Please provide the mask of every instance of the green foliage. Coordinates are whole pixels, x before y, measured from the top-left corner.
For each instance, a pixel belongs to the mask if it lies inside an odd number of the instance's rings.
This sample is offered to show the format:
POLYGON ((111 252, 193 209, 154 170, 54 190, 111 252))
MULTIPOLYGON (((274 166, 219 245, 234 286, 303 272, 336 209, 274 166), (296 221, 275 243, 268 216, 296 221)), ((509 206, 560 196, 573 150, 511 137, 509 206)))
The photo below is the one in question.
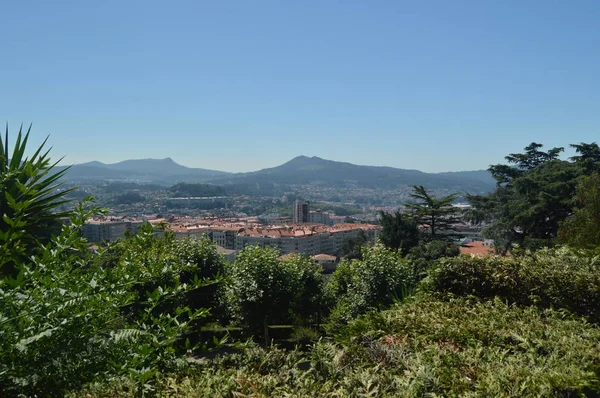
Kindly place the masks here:
MULTIPOLYGON (((256 397, 420 397, 427 396, 470 397, 493 396, 510 397, 597 396, 600 392, 600 331, 583 321, 552 310, 539 311, 534 308, 516 308, 496 301, 483 303, 464 300, 439 301, 423 298, 403 303, 388 311, 355 321, 347 328, 348 340, 341 346, 325 341, 317 342, 306 355, 298 350, 286 351, 271 347, 266 349, 251 348, 242 353, 229 354, 199 363, 193 371, 165 377, 157 390, 158 395, 169 397, 251 396, 256 397)), ((126 394, 126 384, 121 383, 113 387, 82 392, 81 397, 90 392, 95 397, 133 397, 132 393, 126 394)))
POLYGON ((451 205, 456 199, 456 195, 453 194, 438 198, 432 196, 422 185, 417 186, 413 186, 413 192, 409 195, 418 202, 414 203, 408 203, 406 206, 413 212, 413 216, 418 224, 425 225, 429 228, 431 238, 435 238, 438 232, 448 231, 453 229, 453 225, 460 221, 456 215, 458 211, 451 205))
POLYGON ((194 349, 193 345, 184 346, 182 338, 196 321, 208 315, 208 310, 197 303, 192 309, 187 300, 190 293, 213 282, 196 278, 187 282, 181 280, 183 265, 172 256, 159 256, 161 249, 170 243, 165 239, 157 239, 147 226, 140 234, 122 243, 125 247, 117 263, 110 267, 102 267, 92 262, 86 249, 88 243, 79 236, 81 224, 98 209, 89 208, 89 202, 84 202, 71 217, 71 223, 64 226, 61 234, 55 237, 27 262, 21 263, 19 275, 0 280, 0 358, 0 384, 3 396, 26 395, 58 395, 94 380, 105 380, 118 376, 132 378, 140 391, 152 389, 152 380, 161 372, 177 369, 185 365, 180 358, 185 349, 194 349))
POLYGON ((179 183, 168 189, 172 193, 173 197, 206 197, 225 196, 226 194, 222 187, 214 185, 208 184, 199 184, 179 183))
POLYGON ((577 206, 574 210, 574 214, 568 217, 561 225, 558 233, 560 241, 573 247, 584 248, 591 248, 600 246, 600 174, 596 173, 591 175, 582 177, 577 188, 575 200, 577 206))
MULTIPOLYGON (((396 395, 401 396, 421 396, 431 394, 439 396, 509 396, 518 397, 541 396, 595 396, 600 393, 599 330, 582 320, 554 310, 539 311, 534 307, 519 308, 507 305, 499 301, 480 302, 462 299, 442 301, 424 297, 354 323, 346 330, 350 343, 345 349, 349 354, 348 362, 395 375, 396 395)), ((386 388, 386 384, 379 384, 378 388, 386 388)))
POLYGON ((541 151, 542 144, 533 143, 525 148, 525 153, 507 155, 508 166, 502 164, 491 166, 489 170, 497 181, 496 191, 487 196, 469 196, 468 198, 474 209, 468 216, 472 222, 487 222, 484 235, 495 240, 496 246, 502 248, 505 253, 514 243, 531 248, 550 245, 556 237, 560 223, 572 214, 575 203, 573 199, 576 187, 581 176, 600 170, 600 160, 597 154, 600 150, 595 143, 572 145, 580 155, 571 158, 571 162, 559 160, 558 156, 563 148, 554 148, 546 152, 541 151))
POLYGON ((321 315, 320 304, 323 290, 322 286, 323 281, 318 268, 309 258, 297 256, 285 261, 278 260, 278 251, 272 248, 264 248, 250 246, 241 251, 236 257, 236 261, 228 267, 227 275, 229 280, 227 291, 228 304, 233 317, 256 336, 263 335, 266 344, 269 344, 268 329, 269 324, 281 324, 300 319, 304 322, 316 321, 321 315))
POLYGON ((473 295, 481 298, 490 299, 498 296, 510 303, 564 309, 586 317, 593 322, 600 323, 600 264, 597 256, 564 248, 554 250, 546 249, 516 257, 505 258, 496 256, 486 257, 465 256, 442 259, 438 267, 432 270, 422 286, 425 291, 463 295, 473 295))
POLYGON ((328 205, 323 203, 319 203, 319 207, 321 207, 323 211, 328 211, 332 212, 337 216, 349 216, 362 213, 361 209, 359 207, 349 206, 340 206, 328 205))
POLYGON ((381 245, 377 245, 372 248, 363 248, 362 260, 345 260, 340 263, 326 286, 326 292, 329 302, 334 303, 329 322, 329 330, 334 331, 355 317, 368 311, 391 305, 397 299, 401 299, 407 295, 415 283, 414 265, 400 255, 399 251, 389 249, 381 245))
POLYGON ((293 288, 288 297, 292 306, 291 310, 294 323, 300 325, 320 324, 324 313, 324 290, 325 280, 321 272, 321 266, 317 264, 309 257, 301 255, 295 255, 282 261, 288 266, 290 266, 293 273, 293 288))
POLYGON ((136 203, 143 202, 147 199, 146 198, 140 194, 136 192, 126 192, 115 196, 112 201, 116 204, 131 204, 136 203))
POLYGON ((63 197, 69 190, 59 191, 59 179, 64 172, 49 174, 55 164, 51 164, 47 152, 41 154, 43 143, 30 158, 23 158, 29 134, 19 134, 9 162, 7 132, 0 156, 1 186, 0 204, 4 215, 0 224, 0 265, 9 265, 11 273, 0 279, 0 390, 1 396, 34 395, 57 396, 91 381, 103 381, 116 377, 126 377, 134 381, 137 392, 152 390, 152 382, 159 373, 178 369, 185 365, 180 354, 196 347, 189 340, 184 344, 182 339, 200 319, 209 315, 203 302, 191 299, 196 291, 214 283, 209 277, 221 261, 214 247, 200 241, 195 247, 187 242, 175 243, 171 236, 157 238, 149 224, 142 227, 138 235, 111 246, 96 259, 92 259, 85 240, 79 236, 81 227, 89 217, 100 212, 88 197, 71 213, 53 213, 54 208, 66 202, 63 197), (65 225, 57 221, 66 215, 71 219, 65 225), (197 272, 199 268, 211 268, 210 272, 197 272))
POLYGON ((297 344, 304 345, 315 342, 321 338, 320 332, 316 329, 311 327, 303 326, 299 326, 294 329, 290 338, 291 341, 297 344))
POLYGON ((387 247, 394 249, 399 249, 406 253, 412 248, 416 246, 419 242, 419 233, 416 222, 408 215, 399 211, 397 211, 393 214, 381 211, 380 214, 382 230, 381 231, 379 237, 380 242, 387 247))
POLYGON ((415 273, 417 278, 420 279, 424 277, 427 270, 428 270, 436 264, 439 259, 447 257, 455 257, 460 254, 460 250, 457 244, 444 240, 421 240, 417 246, 413 247, 407 255, 407 259, 411 260, 415 266, 415 273))
POLYGON ((340 253, 340 257, 344 258, 348 260, 357 259, 362 259, 362 248, 365 246, 369 246, 371 242, 370 241, 364 230, 360 230, 357 236, 353 238, 348 238, 343 241, 342 246, 340 253))
POLYGON ((25 153, 31 128, 24 134, 20 127, 15 144, 11 152, 9 146, 8 126, 7 125, 4 141, 0 135, 0 274, 14 274, 18 263, 33 253, 39 244, 48 243, 51 237, 51 232, 60 230, 60 219, 69 215, 67 213, 53 212, 56 208, 69 201, 65 198, 72 190, 60 190, 60 179, 64 174, 66 170, 52 174, 54 166, 59 162, 51 163, 48 156, 49 150, 43 152, 47 138, 35 151, 31 156, 26 157, 25 153))

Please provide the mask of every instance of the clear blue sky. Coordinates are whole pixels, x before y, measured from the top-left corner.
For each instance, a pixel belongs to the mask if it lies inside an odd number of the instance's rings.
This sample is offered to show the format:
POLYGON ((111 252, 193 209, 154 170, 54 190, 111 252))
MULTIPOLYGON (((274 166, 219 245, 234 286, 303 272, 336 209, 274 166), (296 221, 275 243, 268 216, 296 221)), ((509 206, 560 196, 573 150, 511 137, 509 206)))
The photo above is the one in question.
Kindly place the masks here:
POLYGON ((231 171, 246 171, 275 166, 301 154, 357 163, 434 171, 482 169, 535 140, 549 146, 566 146, 571 143, 600 141, 600 1, 592 0, 356 1, 311 0, 247 1, 57 1, 3 1, 0 5, 0 120, 9 122, 12 128, 33 122, 34 142, 49 134, 54 157, 65 155, 68 164, 96 160, 111 162, 133 158, 172 158, 183 165, 231 171))

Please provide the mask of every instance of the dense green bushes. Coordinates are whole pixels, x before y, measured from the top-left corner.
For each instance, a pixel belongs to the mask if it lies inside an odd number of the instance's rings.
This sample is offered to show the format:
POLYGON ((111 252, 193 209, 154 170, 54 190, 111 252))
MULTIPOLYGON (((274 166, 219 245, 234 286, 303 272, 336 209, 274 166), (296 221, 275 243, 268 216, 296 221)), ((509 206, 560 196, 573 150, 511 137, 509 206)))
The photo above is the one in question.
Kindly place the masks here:
POLYGON ((442 259, 440 263, 430 274, 422 286, 425 291, 433 292, 452 293, 458 295, 472 295, 482 298, 492 298, 497 296, 511 303, 566 309, 574 313, 588 317, 593 322, 600 322, 600 258, 588 253, 565 248, 553 249, 546 249, 513 257, 480 257, 466 256, 442 259))
MULTIPOLYGON (((198 363, 195 368, 183 374, 164 377, 159 387, 160 396, 184 397, 213 396, 366 397, 385 397, 454 396, 469 397, 492 396, 512 397, 595 396, 600 393, 600 331, 586 322, 552 310, 539 311, 533 307, 521 308, 509 306, 498 301, 482 302, 464 300, 438 301, 427 297, 406 302, 392 309, 353 322, 346 330, 347 339, 342 346, 324 341, 316 343, 308 353, 275 349, 249 349, 242 353, 225 355, 198 363)), ((120 385, 84 391, 98 397, 134 396, 124 391, 127 386, 120 385)))
POLYGON ((318 266, 302 255, 280 261, 276 250, 249 247, 239 253, 235 264, 226 264, 210 240, 176 240, 169 232, 158 238, 150 225, 143 225, 138 234, 108 245, 94 258, 78 232, 85 219, 99 211, 87 200, 78 207, 59 235, 39 237, 37 231, 48 221, 56 222, 56 215, 47 213, 62 198, 49 191, 41 197, 27 187, 27 177, 34 183, 48 174, 46 157, 37 163, 7 162, 7 148, 0 155, 0 188, 13 212, 0 223, 0 264, 11 268, 0 279, 0 396, 58 396, 75 391, 90 396, 264 396, 600 396, 600 328, 577 316, 581 314, 597 324, 600 320, 600 259, 592 252, 575 251, 565 248, 516 254, 511 258, 454 257, 436 261, 440 257, 457 255, 456 247, 441 241, 421 242, 404 257, 400 252, 380 245, 363 249, 359 260, 343 261, 326 286, 318 266), (263 334, 269 344, 268 325, 288 323, 278 331, 295 329, 290 339, 302 345, 302 350, 285 351, 273 347, 255 348, 210 359, 196 357, 194 366, 187 360, 205 347, 201 331, 206 322, 218 323, 212 330, 226 330, 232 320, 255 336, 263 334), (39 211, 27 213, 29 199, 16 200, 12 192, 29 192, 39 211), (429 274, 416 297, 406 300, 425 273, 429 274), (329 336, 321 339, 317 327, 324 319, 329 336))
POLYGON ((372 248, 362 248, 362 260, 345 260, 338 266, 326 288, 326 294, 332 309, 329 319, 329 330, 333 332, 352 319, 371 310, 383 308, 392 304, 394 300, 401 299, 409 294, 415 286, 417 278, 413 264, 401 256, 400 251, 389 249, 381 245, 377 245, 372 248))
POLYGON ((71 224, 63 226, 63 231, 27 262, 18 262, 18 276, 0 279, 0 396, 28 395, 57 396, 90 382, 125 377, 134 381, 139 391, 151 389, 151 380, 159 373, 181 369, 185 364, 182 354, 196 347, 183 337, 198 326, 198 321, 209 316, 209 311, 202 303, 194 300, 194 293, 215 283, 203 270, 217 271, 222 261, 213 244, 205 240, 194 242, 177 242, 171 237, 156 238, 148 226, 138 235, 109 248, 110 261, 92 261, 85 240, 79 237, 79 227, 94 210, 86 211, 84 203, 71 218, 71 224), (195 255, 201 254, 202 262, 189 262, 195 255))
POLYGON ((239 254, 237 263, 226 265, 208 239, 178 241, 168 234, 157 238, 151 228, 145 226, 138 235, 110 245, 93 260, 79 250, 86 245, 76 234, 77 219, 16 279, 7 278, 1 282, 0 352, 3 358, 0 377, 4 395, 55 393, 77 390, 93 396, 134 396, 145 390, 161 396, 231 396, 237 394, 271 396, 419 396, 430 394, 441 396, 480 396, 490 392, 500 396, 572 396, 600 394, 600 331, 596 326, 558 309, 567 309, 595 320, 599 275, 596 257, 567 249, 547 250, 511 258, 465 256, 441 260, 421 285, 421 294, 386 311, 376 312, 407 296, 420 278, 417 264, 380 245, 364 249, 362 260, 343 261, 325 288, 318 267, 302 255, 281 261, 274 250, 250 247, 239 254), (190 364, 183 360, 195 348, 184 337, 197 335, 199 325, 210 318, 205 303, 224 306, 238 323, 260 336, 265 324, 287 322, 297 324, 318 322, 318 314, 332 308, 328 324, 337 341, 322 339, 304 352, 255 348, 190 364), (506 305, 503 301, 556 308, 552 309, 506 305), (222 286, 227 294, 220 296, 212 286, 222 286), (225 277, 217 284, 213 278, 221 273, 225 277))
POLYGON ((237 255, 236 261, 227 267, 226 302, 233 319, 245 327, 256 336, 262 335, 269 345, 268 324, 285 324, 294 320, 306 323, 319 320, 319 316, 322 310, 323 280, 319 267, 306 257, 298 255, 284 261, 278 260, 279 253, 276 249, 251 246, 246 248, 237 255))

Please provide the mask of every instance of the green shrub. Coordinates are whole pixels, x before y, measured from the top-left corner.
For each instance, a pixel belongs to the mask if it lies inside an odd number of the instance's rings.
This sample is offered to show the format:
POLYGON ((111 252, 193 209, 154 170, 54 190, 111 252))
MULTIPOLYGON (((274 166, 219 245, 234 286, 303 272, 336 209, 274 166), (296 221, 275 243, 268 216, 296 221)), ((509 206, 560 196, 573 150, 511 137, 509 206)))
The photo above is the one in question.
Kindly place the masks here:
POLYGON ((60 218, 69 216, 69 212, 58 212, 59 207, 69 201, 66 197, 72 190, 59 189, 62 183, 60 181, 66 170, 56 172, 48 156, 49 151, 43 151, 46 140, 29 156, 25 156, 31 125, 24 135, 21 126, 11 152, 9 145, 8 125, 7 124, 4 140, 0 137, 0 275, 14 275, 19 272, 20 263, 36 252, 40 244, 48 244, 53 233, 59 233, 61 224, 60 218))
POLYGON ((123 242, 124 250, 116 265, 104 268, 90 259, 86 241, 79 236, 79 228, 94 210, 86 211, 84 202, 71 217, 71 223, 64 226, 61 234, 55 237, 27 262, 20 263, 18 276, 0 279, 0 392, 1 396, 59 396, 92 381, 105 381, 118 377, 126 377, 135 383, 137 393, 151 389, 153 382, 160 373, 180 369, 186 366, 182 356, 187 350, 194 350, 194 345, 182 339, 199 320, 208 316, 208 310, 197 303, 191 309, 188 298, 190 293, 214 282, 195 278, 188 282, 181 281, 182 265, 175 257, 158 255, 167 241, 155 238, 150 230, 123 242))
POLYGON ((389 249, 382 245, 377 245, 371 248, 363 248, 362 260, 342 261, 337 268, 326 287, 327 301, 333 305, 327 328, 332 333, 354 318, 369 311, 389 306, 396 300, 401 299, 409 294, 415 285, 416 279, 414 264, 402 257, 400 251, 389 249))
MULTIPOLYGON (((430 298, 421 298, 403 303, 389 310, 354 321, 347 328, 348 340, 341 346, 324 340, 316 342, 307 354, 297 350, 285 351, 271 347, 264 349, 251 348, 242 353, 222 355, 210 360, 204 360, 184 373, 165 376, 157 387, 157 395, 176 397, 248 396, 263 397, 420 397, 424 396, 477 397, 485 396, 508 397, 543 397, 596 396, 600 393, 600 331, 583 320, 557 311, 509 306, 499 301, 482 302, 460 299, 441 301, 430 298)), ((95 397, 132 396, 119 394, 127 387, 122 383, 94 393, 95 397)), ((86 389, 81 396, 91 391, 86 389)))
POLYGON ((303 255, 294 255, 282 261, 292 268, 294 276, 293 289, 290 293, 289 300, 292 305, 291 311, 293 323, 297 325, 305 325, 320 324, 324 315, 326 309, 324 303, 324 292, 325 280, 321 272, 323 268, 314 262, 310 257, 303 255))
POLYGON ((304 345, 317 341, 321 336, 320 332, 314 328, 304 326, 300 326, 294 328, 290 338, 291 341, 297 344, 304 345))
POLYGON ((422 287, 425 291, 448 293, 459 295, 472 295, 486 299, 498 296, 510 303, 526 305, 535 305, 546 308, 566 309, 574 313, 588 317, 593 322, 600 323, 600 258, 566 248, 546 249, 513 257, 485 257, 463 256, 455 258, 448 258, 441 260, 439 266, 430 272, 422 287))
POLYGON ((455 243, 445 240, 437 239, 435 240, 421 240, 418 245, 410 249, 406 257, 415 264, 415 269, 416 277, 420 279, 426 276, 426 272, 433 266, 436 264, 439 259, 447 257, 457 257, 460 253, 459 247, 455 243))
POLYGON ((304 256, 294 256, 290 259, 283 261, 278 260, 278 250, 271 248, 262 248, 255 246, 249 246, 238 254, 235 262, 227 267, 227 303, 233 318, 247 329, 255 336, 264 336, 266 346, 270 344, 268 325, 295 322, 305 324, 318 321, 320 317, 323 292, 323 278, 319 272, 320 268, 308 258, 304 256))

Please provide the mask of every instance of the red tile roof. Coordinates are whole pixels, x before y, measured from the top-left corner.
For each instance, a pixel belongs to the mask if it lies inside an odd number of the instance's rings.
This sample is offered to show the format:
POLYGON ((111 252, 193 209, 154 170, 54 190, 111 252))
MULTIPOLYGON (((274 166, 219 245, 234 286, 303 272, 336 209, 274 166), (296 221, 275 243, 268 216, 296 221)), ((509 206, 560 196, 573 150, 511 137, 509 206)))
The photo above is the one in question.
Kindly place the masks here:
POLYGON ((472 254, 478 256, 486 256, 494 254, 494 248, 489 246, 484 246, 484 242, 477 241, 464 245, 460 247, 460 254, 472 254))

